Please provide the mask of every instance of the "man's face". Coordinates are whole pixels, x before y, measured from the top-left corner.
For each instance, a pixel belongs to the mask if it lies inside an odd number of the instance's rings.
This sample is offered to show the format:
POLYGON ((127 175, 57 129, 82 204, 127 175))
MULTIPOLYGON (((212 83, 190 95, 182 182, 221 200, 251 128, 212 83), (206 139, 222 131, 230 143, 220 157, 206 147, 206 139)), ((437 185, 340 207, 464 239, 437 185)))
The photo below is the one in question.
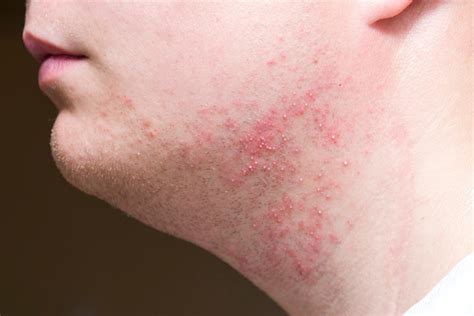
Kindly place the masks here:
MULTIPOLYGON (((435 107, 451 88, 441 83, 446 67, 465 67, 452 61, 466 58, 470 51, 462 37, 469 32, 452 21, 445 25, 443 15, 455 7, 445 1, 416 1, 402 13, 411 1, 215 1, 93 1, 29 0, 24 39, 27 46, 36 55, 67 53, 75 58, 52 57, 42 64, 40 87, 60 109, 50 140, 54 158, 65 178, 80 189, 106 201, 154 227, 193 242, 221 257, 270 293, 277 300, 296 306, 315 296, 306 289, 318 291, 326 309, 328 296, 357 291, 369 298, 371 293, 343 283, 345 273, 367 276, 353 267, 374 268, 398 275, 404 261, 398 260, 407 248, 417 208, 425 201, 419 175, 439 172, 437 164, 450 154, 450 144, 437 161, 433 152, 456 138, 441 128, 441 138, 431 138, 448 109, 435 107), (376 254, 373 265, 366 265, 364 254, 376 254), (361 18, 366 3, 369 17, 361 18), (427 46, 434 54, 424 54, 427 46)), ((380 288, 386 288, 390 278, 380 278, 380 288)))
MULTIPOLYGON (((308 3, 304 2, 255 1, 247 2, 222 1, 215 3, 187 1, 154 2, 70 1, 65 5, 58 1, 30 1, 24 39, 41 38, 85 58, 71 62, 56 76, 40 82, 41 88, 60 109, 52 134, 52 151, 59 168, 69 181, 84 191, 97 196, 155 226, 189 239, 203 240, 202 234, 213 234, 216 221, 224 222, 229 213, 252 222, 251 213, 239 213, 260 206, 267 210, 287 197, 282 193, 275 197, 275 193, 320 180, 308 193, 301 188, 301 195, 319 194, 328 202, 342 184, 341 173, 362 156, 367 142, 353 142, 367 136, 358 123, 371 124, 371 115, 360 116, 372 105, 362 102, 382 88, 382 82, 373 82, 371 75, 381 72, 388 62, 387 54, 378 50, 376 58, 370 50, 370 37, 355 28, 356 14, 349 1, 345 6, 335 2, 308 3)), ((238 227, 238 222, 230 222, 228 227, 238 227)))

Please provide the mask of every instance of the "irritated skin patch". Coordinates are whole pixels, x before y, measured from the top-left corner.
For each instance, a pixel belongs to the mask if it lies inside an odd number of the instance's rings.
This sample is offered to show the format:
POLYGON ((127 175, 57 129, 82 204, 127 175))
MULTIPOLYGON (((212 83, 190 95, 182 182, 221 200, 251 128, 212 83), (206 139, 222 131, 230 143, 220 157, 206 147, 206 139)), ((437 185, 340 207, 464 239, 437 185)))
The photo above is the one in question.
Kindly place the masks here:
MULTIPOLYGON (((350 101, 332 101, 335 95, 344 93, 351 89, 351 79, 346 77, 340 78, 331 71, 322 71, 327 77, 315 81, 301 77, 296 88, 276 95, 274 101, 266 104, 244 98, 228 104, 205 104, 199 107, 197 122, 187 125, 193 136, 191 141, 182 143, 177 160, 184 162, 188 172, 199 169, 201 165, 207 165, 217 177, 226 198, 232 199, 233 194, 244 198, 246 207, 245 214, 228 214, 229 219, 236 215, 240 218, 239 229, 245 229, 250 235, 252 247, 246 249, 230 239, 224 246, 209 242, 205 231, 191 231, 190 240, 202 239, 201 245, 220 255, 249 277, 259 281, 271 280, 275 273, 285 273, 286 277, 297 283, 315 284, 321 275, 325 262, 334 250, 341 246, 353 229, 357 228, 355 218, 341 206, 356 179, 363 175, 364 161, 370 158, 372 146, 384 132, 378 123, 385 114, 377 105, 351 106, 350 101), (222 152, 219 161, 209 162, 205 150, 214 149, 222 152)), ((136 146, 141 147, 152 144, 160 140, 159 128, 155 125, 158 118, 141 115, 132 99, 127 96, 114 96, 115 111, 127 111, 137 129, 136 146)), ((269 72, 285 65, 282 53, 276 63, 266 64, 269 72)), ((104 109, 98 119, 101 127, 112 116, 104 109)), ((404 133, 395 131, 388 129, 397 142, 403 142, 404 133)), ((105 134, 110 133, 106 128, 100 127, 105 134)))
MULTIPOLYGON (((227 158, 216 165, 225 192, 251 191, 248 195, 254 205, 262 206, 258 212, 249 209, 247 226, 258 243, 258 260, 253 253, 245 254, 230 247, 221 251, 227 254, 243 273, 259 278, 271 278, 275 271, 291 269, 295 281, 317 283, 317 269, 353 228, 352 220, 343 214, 337 202, 344 199, 345 191, 350 189, 351 178, 360 175, 359 165, 363 157, 369 154, 375 126, 374 122, 379 112, 370 106, 360 109, 351 108, 349 103, 342 109, 340 104, 332 104, 322 97, 328 90, 343 89, 339 83, 329 86, 327 77, 323 85, 316 84, 280 95, 272 105, 241 101, 228 105, 204 105, 200 111, 201 118, 205 121, 221 122, 219 130, 213 133, 196 127, 194 144, 212 144, 211 147, 225 147, 224 151, 228 153, 227 158), (234 119, 241 116, 246 113, 253 118, 243 124, 234 119), (234 143, 227 143, 224 139, 234 139, 234 143)), ((277 63, 272 60, 266 63, 270 68, 277 67, 277 63)), ((336 82, 348 82, 347 78, 336 82)))
MULTIPOLYGON (((332 2, 309 1, 301 11, 293 2, 271 11, 264 4, 247 7, 237 2, 229 15, 220 4, 203 11, 184 9, 188 23, 180 23, 180 18, 157 24, 155 17, 139 32, 116 32, 118 56, 98 56, 98 64, 104 62, 100 78, 107 78, 107 83, 93 88, 102 93, 83 96, 74 111, 61 111, 52 142, 56 159, 67 179, 79 188, 104 200, 157 229, 199 245, 227 261, 279 302, 291 302, 288 306, 300 306, 303 300, 325 304, 340 293, 334 278, 344 279, 348 273, 363 275, 374 273, 395 274, 404 268, 397 258, 405 252, 411 212, 413 207, 408 138, 414 133, 406 128, 407 112, 398 113, 404 105, 392 99, 396 94, 397 68, 392 66, 394 48, 381 38, 379 30, 351 28, 358 23, 332 2), (123 36, 140 33, 141 50, 124 50, 123 36), (380 254, 375 269, 361 267, 363 255, 380 254), (157 27, 162 37, 154 37, 155 32, 141 32, 157 27), (379 244, 363 239, 376 236, 382 239, 379 244), (334 14, 326 14, 324 6, 335 7, 334 14), (394 230, 385 235, 386 222, 394 230), (390 244, 390 253, 384 253, 385 244, 390 244), (249 15, 250 10, 261 13, 249 15)), ((353 284, 346 284, 345 290, 353 290, 353 284)), ((174 14, 165 10, 163 17, 174 14)), ((386 288, 392 288, 388 277, 386 288)), ((127 9, 123 17, 131 16, 127 9)))
MULTIPOLYGON (((353 191, 363 178, 367 178, 375 148, 393 140, 402 148, 405 135, 401 132, 393 133, 395 125, 403 131, 403 122, 377 102, 363 104, 357 93, 364 90, 353 76, 339 73, 321 57, 314 57, 301 67, 290 64, 285 51, 278 49, 261 59, 262 69, 267 72, 261 76, 279 78, 283 74, 294 74, 291 80, 281 78, 287 85, 275 90, 272 99, 251 98, 246 89, 256 85, 257 80, 251 76, 238 96, 221 102, 206 102, 199 106, 196 123, 188 125, 194 140, 183 144, 180 159, 190 162, 189 166, 192 171, 213 154, 196 154, 202 149, 219 151, 219 159, 208 163, 207 167, 219 181, 222 199, 226 201, 239 201, 237 207, 222 209, 222 218, 228 219, 230 227, 223 226, 223 238, 215 243, 205 230, 194 233, 189 240, 202 240, 200 245, 220 256, 258 284, 274 284, 275 288, 300 286, 313 287, 328 270, 327 262, 340 247, 346 247, 351 234, 357 231, 359 216, 363 216, 364 209, 359 205, 345 204, 353 199, 353 191), (301 72, 302 67, 315 67, 313 72, 301 72)), ((209 216, 219 221, 211 211, 209 216)))
MULTIPOLYGON (((344 200, 353 177, 359 177, 361 160, 369 155, 372 144, 378 133, 373 122, 381 113, 371 107, 357 110, 343 109, 326 101, 322 96, 327 90, 315 85, 300 91, 296 90, 277 96, 275 103, 268 105, 242 101, 227 105, 205 105, 199 109, 198 114, 201 122, 219 122, 217 130, 200 123, 192 126, 194 138, 190 143, 183 143, 180 160, 189 162, 189 172, 201 165, 205 158, 196 158, 203 148, 218 148, 224 152, 223 159, 212 165, 226 195, 230 197, 238 192, 244 192, 248 205, 256 205, 255 209, 248 209, 243 217, 243 229, 247 230, 253 240, 251 249, 245 250, 231 240, 225 245, 204 245, 210 250, 221 255, 248 277, 263 281, 273 279, 275 273, 285 272, 289 281, 311 285, 317 283, 328 257, 341 244, 354 228, 354 219, 339 206, 339 201, 344 200), (249 119, 242 123, 242 113, 249 113, 249 119), (365 122, 361 127, 357 122, 365 122)), ((132 120, 137 127, 137 146, 155 143, 160 137, 153 117, 142 116, 136 111, 134 102, 128 96, 114 96, 117 107, 114 111, 134 111, 132 120)), ((112 116, 104 109, 97 120, 103 133, 111 139, 119 136, 110 134, 106 123, 112 116)), ((205 231, 195 233, 205 237, 205 231)), ((396 133, 396 139, 402 137, 401 133, 396 133)), ((140 156, 130 156, 135 161, 140 156)))
MULTIPOLYGON (((352 231, 357 231, 358 208, 341 203, 348 200, 358 180, 364 177, 375 147, 388 138, 400 147, 404 146, 406 136, 402 122, 395 122, 393 113, 389 113, 378 104, 362 104, 348 96, 357 95, 357 86, 352 77, 337 73, 333 67, 325 65, 322 59, 308 61, 316 68, 314 73, 300 74, 299 66, 289 65, 286 52, 278 50, 274 54, 261 58, 262 68, 268 72, 261 76, 268 77, 280 73, 294 73, 294 77, 286 88, 278 89, 270 101, 263 101, 259 98, 251 99, 245 89, 229 102, 206 103, 199 106, 193 119, 179 127, 190 132, 190 140, 183 141, 180 137, 166 138, 159 116, 143 115, 132 97, 125 95, 112 96, 114 107, 102 110, 98 117, 97 127, 107 140, 121 139, 122 134, 108 130, 108 122, 115 117, 127 117, 136 132, 129 140, 130 148, 141 148, 129 154, 129 161, 144 159, 142 153, 153 147, 163 153, 172 153, 162 172, 166 174, 163 192, 167 192, 165 199, 173 200, 179 212, 170 212, 170 219, 161 217, 172 233, 190 240, 219 255, 248 277, 262 283, 284 277, 283 284, 303 284, 311 286, 317 283, 324 272, 326 262, 336 250, 344 245, 352 231), (207 193, 207 184, 218 182, 219 191, 208 193, 226 201, 232 201, 232 208, 217 211, 198 200, 207 193), (186 175, 194 186, 192 175, 203 173, 202 187, 195 190, 199 196, 192 195, 194 188, 187 188, 186 175), (226 231, 232 231, 231 237, 241 231, 243 237, 229 238, 226 231), (225 240, 215 241, 220 229, 225 240), (187 211, 195 205, 199 205, 199 210, 187 211)), ((256 78, 249 78, 248 87, 256 84, 256 78)), ((197 106, 193 104, 189 109, 194 110, 197 106)))

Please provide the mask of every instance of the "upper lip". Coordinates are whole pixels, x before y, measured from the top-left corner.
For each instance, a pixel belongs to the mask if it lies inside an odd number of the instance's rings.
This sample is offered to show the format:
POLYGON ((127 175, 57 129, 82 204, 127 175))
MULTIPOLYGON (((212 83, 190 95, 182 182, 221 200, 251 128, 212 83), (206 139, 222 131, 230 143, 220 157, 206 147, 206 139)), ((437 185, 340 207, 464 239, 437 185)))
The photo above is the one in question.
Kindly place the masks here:
POLYGON ((42 63, 43 61, 51 56, 66 56, 81 57, 85 57, 84 55, 79 53, 68 50, 57 45, 51 43, 32 34, 26 31, 23 36, 23 41, 25 46, 30 53, 38 62, 42 63))

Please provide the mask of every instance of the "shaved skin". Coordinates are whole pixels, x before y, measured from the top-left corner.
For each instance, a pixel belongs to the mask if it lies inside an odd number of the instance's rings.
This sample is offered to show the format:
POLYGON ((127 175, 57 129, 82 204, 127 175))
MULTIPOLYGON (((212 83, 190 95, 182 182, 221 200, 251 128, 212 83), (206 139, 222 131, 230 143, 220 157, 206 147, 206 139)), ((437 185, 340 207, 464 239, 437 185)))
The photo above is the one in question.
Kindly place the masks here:
MULTIPOLYGON (((219 68, 219 63, 232 53, 232 47, 212 47, 216 72, 207 84, 213 97, 196 99, 192 91, 172 105, 162 101, 152 114, 142 112, 143 99, 125 87, 98 100, 101 110, 94 121, 87 122, 87 129, 101 136, 100 145, 90 144, 72 109, 60 111, 52 136, 53 154, 64 176, 77 187, 106 201, 157 229, 194 243, 223 259, 262 289, 291 315, 399 315, 424 296, 473 246, 465 235, 470 231, 469 212, 471 135, 469 114, 472 98, 469 93, 472 67, 466 45, 457 34, 468 30, 432 16, 460 8, 447 5, 445 10, 431 10, 427 3, 412 5, 406 14, 394 20, 379 21, 363 32, 348 32, 353 20, 337 26, 332 32, 333 38, 343 38, 344 43, 317 38, 304 20, 296 35, 283 28, 268 40, 272 44, 252 56, 250 70, 241 71, 236 67, 219 68), (179 127, 163 123, 169 113, 180 113, 184 119, 179 127), (112 128, 111 120, 127 112, 127 129, 112 128), (425 38, 429 53, 418 49, 419 38, 425 38), (435 35, 417 35, 438 28, 447 31, 435 35), (424 54, 424 65, 412 58, 424 54), (448 52, 442 48, 446 45, 454 48, 448 52), (305 47, 297 52, 289 47, 305 47)), ((173 87, 163 87, 170 99, 180 93, 173 87)), ((143 85, 153 84, 145 79, 143 85)))

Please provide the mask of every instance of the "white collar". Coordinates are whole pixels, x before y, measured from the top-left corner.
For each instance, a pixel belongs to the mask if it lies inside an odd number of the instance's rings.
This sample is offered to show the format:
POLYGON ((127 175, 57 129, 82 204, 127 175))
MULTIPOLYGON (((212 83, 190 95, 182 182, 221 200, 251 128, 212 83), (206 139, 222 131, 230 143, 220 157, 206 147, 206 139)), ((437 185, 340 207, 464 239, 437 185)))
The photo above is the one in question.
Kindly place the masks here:
POLYGON ((472 297, 474 290, 474 253, 471 253, 459 262, 432 290, 420 301, 409 309, 403 316, 436 316, 440 315, 470 316, 474 316, 474 301, 472 297))

